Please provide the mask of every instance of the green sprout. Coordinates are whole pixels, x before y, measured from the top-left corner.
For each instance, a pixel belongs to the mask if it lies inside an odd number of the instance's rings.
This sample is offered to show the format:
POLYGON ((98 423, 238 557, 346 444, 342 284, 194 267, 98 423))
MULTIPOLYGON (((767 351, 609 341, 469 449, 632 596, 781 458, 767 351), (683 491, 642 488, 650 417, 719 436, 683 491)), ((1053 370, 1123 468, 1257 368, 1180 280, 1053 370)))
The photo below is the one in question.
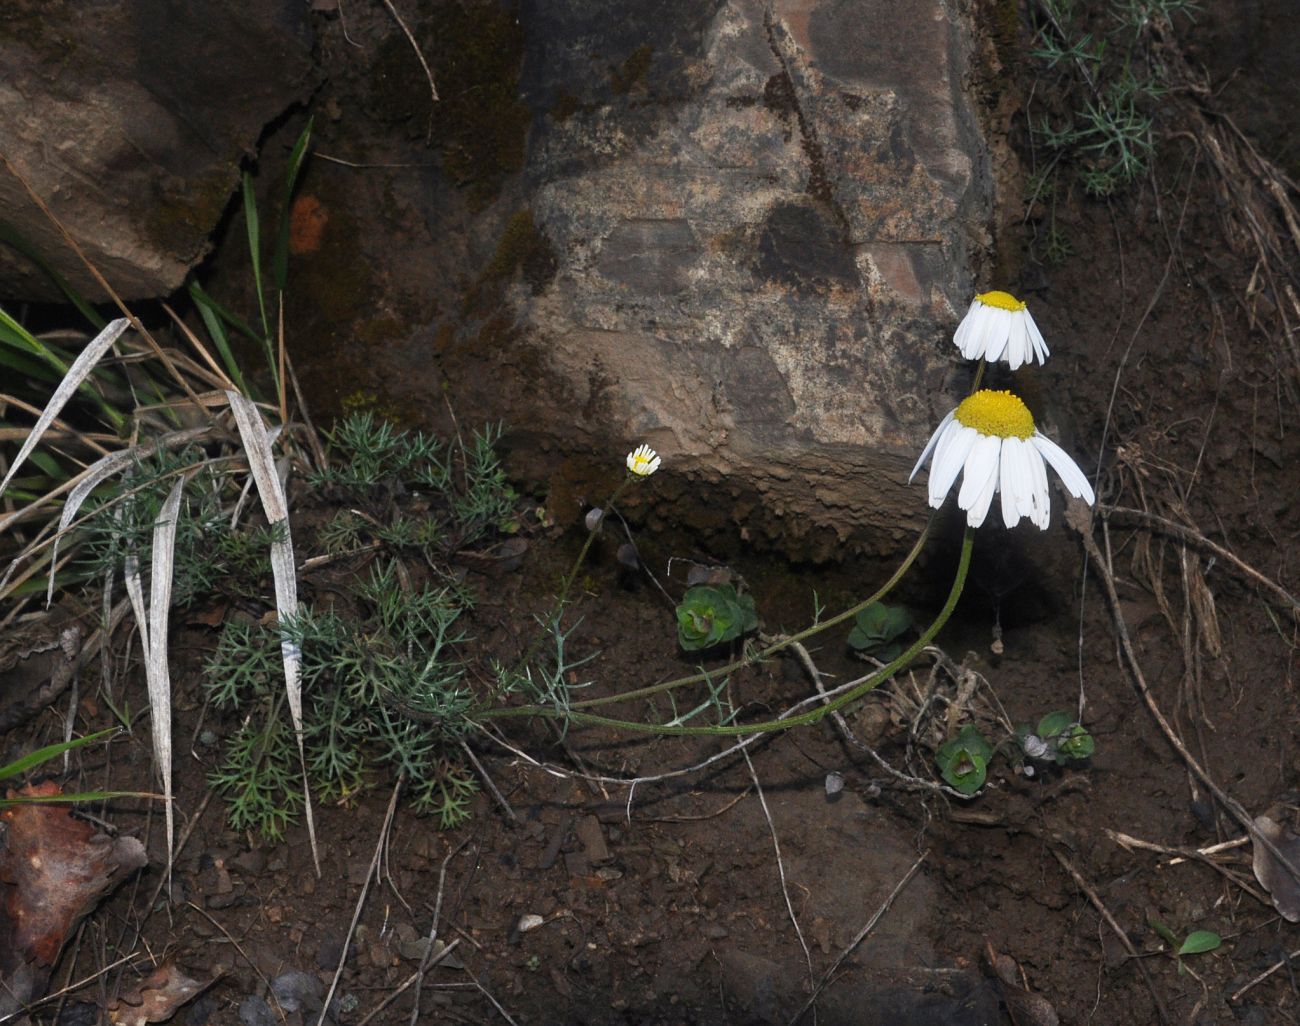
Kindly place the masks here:
POLYGON ((739 593, 732 584, 718 585, 701 585, 690 588, 677 608, 678 637, 681 647, 688 652, 707 649, 726 642, 732 641, 757 628, 758 620, 752 595, 739 593))
POLYGON ((1092 736, 1070 712, 1056 711, 1045 715, 1039 722, 1035 730, 1024 724, 1017 729, 1017 738, 1025 755, 1031 759, 1052 761, 1060 765, 1089 758, 1095 752, 1095 742, 1092 736))
POLYGON ((942 745, 936 753, 936 760, 944 780, 963 795, 971 796, 981 788, 986 780, 988 764, 993 754, 993 748, 974 725, 967 724, 958 736, 942 745))
POLYGON ((1148 923, 1168 945, 1173 956, 1178 962, 1180 974, 1190 971, 1183 963, 1183 957, 1211 952, 1219 948, 1223 940, 1216 932, 1205 930, 1197 930, 1188 934, 1180 943, 1175 933, 1167 925, 1148 915, 1148 923))
POLYGON ((855 624, 849 634, 847 641, 848 645, 859 652, 868 653, 883 662, 892 662, 902 650, 902 644, 896 640, 913 626, 911 619, 902 606, 893 606, 876 601, 861 611, 855 616, 855 624))

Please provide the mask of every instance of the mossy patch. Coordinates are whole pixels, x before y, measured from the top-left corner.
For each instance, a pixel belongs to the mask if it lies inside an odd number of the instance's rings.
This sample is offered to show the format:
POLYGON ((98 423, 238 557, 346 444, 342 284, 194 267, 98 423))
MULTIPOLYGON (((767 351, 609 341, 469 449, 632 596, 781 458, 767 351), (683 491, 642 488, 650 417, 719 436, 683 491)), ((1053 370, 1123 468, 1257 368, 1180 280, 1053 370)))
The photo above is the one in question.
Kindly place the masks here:
POLYGON ((161 250, 179 254, 192 254, 213 230, 230 200, 238 180, 237 171, 226 165, 218 164, 210 167, 201 178, 185 180, 169 179, 155 193, 142 226, 146 237, 161 250))
POLYGON ((992 13, 991 36, 999 59, 1004 69, 1011 70, 1019 65, 1023 57, 1020 34, 1020 14, 1017 0, 996 0, 992 13))
POLYGON ((499 292, 501 287, 521 272, 534 295, 540 294, 556 273, 557 261, 555 254, 544 234, 537 228, 530 209, 525 207, 515 212, 506 223, 493 255, 467 293, 463 310, 466 315, 484 310, 499 292))
POLYGON ((490 0, 462 0, 437 7, 424 28, 441 99, 433 110, 432 140, 441 147, 444 171, 457 184, 467 188, 471 209, 483 209, 496 197, 505 178, 522 170, 525 161, 527 133, 533 114, 519 99, 518 86, 524 51, 524 33, 515 9, 490 0))
POLYGON ((651 66, 653 58, 653 47, 647 44, 643 44, 635 49, 620 65, 610 68, 610 88, 616 95, 626 95, 640 82, 645 78, 651 66))

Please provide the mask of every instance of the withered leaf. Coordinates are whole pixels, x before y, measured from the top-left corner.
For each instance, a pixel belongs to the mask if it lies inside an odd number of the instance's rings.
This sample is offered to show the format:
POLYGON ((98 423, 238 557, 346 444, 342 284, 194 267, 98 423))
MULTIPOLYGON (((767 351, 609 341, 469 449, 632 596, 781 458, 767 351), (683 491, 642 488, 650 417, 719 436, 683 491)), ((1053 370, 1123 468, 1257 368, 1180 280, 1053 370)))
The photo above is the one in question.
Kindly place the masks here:
MULTIPOLYGON (((148 862, 143 845, 133 837, 112 838, 96 832, 90 824, 74 818, 66 805, 21 804, 7 807, 0 815, 6 833, 0 853, 0 949, 9 951, 14 963, 33 963, 47 968, 53 965, 65 941, 85 914, 122 879, 148 862)), ((49 782, 9 792, 10 797, 47 797, 61 794, 58 784, 49 782)), ((7 967, 0 963, 0 978, 7 967)))
POLYGON ((193 979, 186 975, 173 960, 167 959, 137 985, 133 990, 109 1003, 107 1009, 110 1026, 146 1026, 146 1024, 163 1022, 172 1017, 179 1007, 207 988, 217 977, 202 981, 193 979))
MULTIPOLYGON (((1253 847, 1253 872, 1261 885, 1268 892, 1277 911, 1289 922, 1300 922, 1300 886, 1294 874, 1261 844, 1255 843, 1253 847)), ((1294 831, 1265 815, 1255 818, 1254 824, 1260 834, 1272 842, 1292 866, 1300 867, 1300 837, 1294 831)))
POLYGON ((1015 1026, 1059 1026, 1059 1017, 1051 1003, 1041 995, 1033 992, 1022 985, 1020 967, 1013 958, 996 952, 990 942, 986 940, 984 955, 985 968, 996 980, 1011 1019, 1015 1026))

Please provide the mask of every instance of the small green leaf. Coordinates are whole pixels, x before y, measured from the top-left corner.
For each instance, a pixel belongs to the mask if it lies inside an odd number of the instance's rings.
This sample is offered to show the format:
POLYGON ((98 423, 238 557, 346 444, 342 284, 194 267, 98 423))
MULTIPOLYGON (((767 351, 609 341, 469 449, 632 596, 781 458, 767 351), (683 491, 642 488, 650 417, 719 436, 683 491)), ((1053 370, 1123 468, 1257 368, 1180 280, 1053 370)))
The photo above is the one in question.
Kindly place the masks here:
POLYGON ((734 586, 729 584, 716 586, 702 585, 689 589, 676 611, 679 643, 685 651, 695 651, 733 640, 757 628, 757 616, 752 596, 738 594, 734 586))
MULTIPOLYGON (((890 606, 880 602, 875 602, 856 614, 855 624, 848 637, 849 646, 860 651, 869 651, 887 644, 900 636, 912 626, 911 619, 902 606, 890 606)), ((891 661, 880 655, 886 661, 891 661)))
POLYGON ((976 727, 968 723, 957 737, 947 742, 936 751, 936 761, 945 780, 953 787, 964 795, 972 795, 982 787, 987 777, 987 767, 994 750, 976 727))
POLYGON ((1178 945, 1177 937, 1169 927, 1162 922, 1152 917, 1148 916, 1147 922, 1168 945, 1172 948, 1178 945))
POLYGON ((1179 956, 1198 954, 1215 950, 1222 944, 1221 936, 1211 931, 1199 930, 1189 934, 1178 949, 1177 954, 1179 956))
POLYGON ((1076 760, 1082 760, 1091 757, 1095 750, 1095 742, 1091 735, 1080 725, 1076 725, 1069 730, 1065 736, 1058 739, 1057 744, 1057 761, 1076 760))
POLYGON ((1075 716, 1069 712, 1061 711, 1056 711, 1046 715, 1040 720, 1037 732, 1038 736, 1049 741, 1063 734, 1077 723, 1075 716))

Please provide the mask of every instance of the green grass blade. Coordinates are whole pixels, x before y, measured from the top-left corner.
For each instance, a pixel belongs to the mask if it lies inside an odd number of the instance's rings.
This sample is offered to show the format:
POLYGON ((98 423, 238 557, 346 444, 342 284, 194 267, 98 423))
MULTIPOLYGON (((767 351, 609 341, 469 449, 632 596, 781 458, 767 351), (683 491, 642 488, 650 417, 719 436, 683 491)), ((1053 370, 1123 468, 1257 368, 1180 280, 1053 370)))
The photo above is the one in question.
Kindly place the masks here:
POLYGON ((278 291, 283 292, 286 287, 287 280, 292 201, 298 178, 309 144, 315 118, 311 118, 295 143, 290 155, 286 176, 284 196, 272 266, 273 280, 278 291))
POLYGON ((25 257, 44 273, 97 331, 102 330, 108 323, 90 304, 39 252, 30 242, 9 223, 0 221, 0 242, 6 243, 25 257))
POLYGON ((56 383, 63 377, 44 361, 26 355, 25 347, 4 328, 0 325, 0 367, 42 382, 56 383))
POLYGON ((38 339, 7 313, 4 309, 0 307, 0 325, 4 330, 4 340, 13 345, 25 349, 30 353, 39 357, 60 373, 60 377, 66 374, 70 365, 59 357, 54 350, 38 339))
MULTIPOLYGON (((55 348, 48 346, 29 332, 1 307, 0 309, 0 341, 5 341, 31 353, 59 372, 60 388, 77 361, 66 362, 55 348)), ((127 421, 128 417, 116 409, 92 384, 93 377, 103 371, 93 366, 85 371, 75 389, 91 398, 96 404, 114 430, 120 430, 127 421)), ((103 330, 92 345, 104 336, 103 330)))
POLYGON ((223 322, 252 341, 263 342, 262 338, 248 323, 218 302, 201 288, 197 282, 191 282, 189 289, 190 294, 195 301, 208 308, 218 315, 223 322))
POLYGON ((191 283, 189 291, 207 330, 209 337, 216 347, 228 374, 241 393, 248 395, 248 390, 229 344, 229 338, 221 314, 209 296, 195 283, 191 283))
POLYGON ((18 776, 35 767, 60 756, 69 751, 95 742, 118 732, 118 727, 112 727, 92 734, 40 748, 4 766, 0 766, 0 780, 7 780, 18 776))
POLYGON ((45 796, 24 796, 0 799, 0 808, 25 804, 39 805, 52 804, 74 804, 105 801, 117 798, 157 798, 161 796, 147 792, 121 791, 91 791, 45 796))
POLYGON ((267 314, 261 269, 260 226, 252 175, 246 170, 243 174, 243 202, 251 264, 263 328, 262 340, 269 340, 271 334, 267 314))

